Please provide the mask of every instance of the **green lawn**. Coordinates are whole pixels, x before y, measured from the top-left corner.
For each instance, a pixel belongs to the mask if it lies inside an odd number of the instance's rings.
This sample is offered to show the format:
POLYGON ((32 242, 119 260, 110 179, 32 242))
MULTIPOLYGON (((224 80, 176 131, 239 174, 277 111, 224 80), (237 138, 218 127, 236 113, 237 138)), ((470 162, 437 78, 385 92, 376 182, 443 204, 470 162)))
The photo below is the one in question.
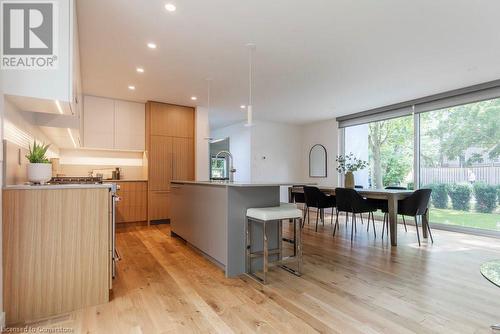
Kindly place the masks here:
POLYGON ((454 225, 500 231, 500 214, 494 214, 496 213, 489 214, 472 212, 460 211, 448 209, 444 209, 430 208, 430 222, 454 225))

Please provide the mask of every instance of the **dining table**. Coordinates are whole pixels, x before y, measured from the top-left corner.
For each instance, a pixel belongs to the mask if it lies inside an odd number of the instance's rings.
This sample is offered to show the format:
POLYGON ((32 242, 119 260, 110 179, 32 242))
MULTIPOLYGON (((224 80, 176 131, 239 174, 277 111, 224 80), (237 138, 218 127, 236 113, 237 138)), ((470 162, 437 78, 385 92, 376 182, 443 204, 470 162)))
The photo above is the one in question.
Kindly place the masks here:
MULTIPOLYGON (((388 203, 388 207, 389 225, 391 245, 393 246, 397 246, 397 227, 398 219, 397 221, 398 211, 398 201, 406 198, 413 194, 413 190, 380 189, 355 189, 359 194, 365 198, 370 199, 386 200, 388 203)), ((427 225, 429 222, 429 210, 427 210, 425 215, 422 218, 422 234, 423 238, 428 238, 428 232, 427 225)), ((293 186, 289 188, 289 202, 293 202, 294 194, 297 193, 303 193, 303 186, 293 186)), ((317 186, 322 192, 328 195, 335 195, 335 187, 321 186, 317 186)))

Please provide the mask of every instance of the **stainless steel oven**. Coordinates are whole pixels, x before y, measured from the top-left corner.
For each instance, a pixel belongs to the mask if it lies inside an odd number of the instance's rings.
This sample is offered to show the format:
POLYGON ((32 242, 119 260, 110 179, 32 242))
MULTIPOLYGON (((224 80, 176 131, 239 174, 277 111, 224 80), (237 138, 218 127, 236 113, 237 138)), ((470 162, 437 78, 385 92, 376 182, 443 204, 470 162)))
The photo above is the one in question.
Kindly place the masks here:
POLYGON ((121 199, 117 194, 117 190, 119 190, 119 185, 114 183, 110 190, 111 194, 111 223, 110 221, 111 227, 111 233, 112 233, 111 237, 112 243, 111 247, 112 251, 112 277, 115 278, 116 274, 116 265, 120 258, 118 251, 116 247, 116 205, 121 199))

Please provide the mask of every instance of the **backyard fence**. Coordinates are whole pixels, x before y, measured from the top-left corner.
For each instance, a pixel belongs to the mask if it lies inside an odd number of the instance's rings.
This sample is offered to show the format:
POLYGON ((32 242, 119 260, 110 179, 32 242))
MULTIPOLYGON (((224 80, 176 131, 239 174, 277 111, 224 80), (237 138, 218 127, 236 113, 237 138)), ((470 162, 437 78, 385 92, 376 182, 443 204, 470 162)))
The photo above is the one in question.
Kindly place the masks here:
POLYGON ((483 182, 492 185, 500 185, 500 166, 490 166, 486 167, 456 168, 453 167, 449 168, 421 168, 421 185, 427 185, 433 183, 468 183, 472 174, 475 176, 475 182, 483 182))

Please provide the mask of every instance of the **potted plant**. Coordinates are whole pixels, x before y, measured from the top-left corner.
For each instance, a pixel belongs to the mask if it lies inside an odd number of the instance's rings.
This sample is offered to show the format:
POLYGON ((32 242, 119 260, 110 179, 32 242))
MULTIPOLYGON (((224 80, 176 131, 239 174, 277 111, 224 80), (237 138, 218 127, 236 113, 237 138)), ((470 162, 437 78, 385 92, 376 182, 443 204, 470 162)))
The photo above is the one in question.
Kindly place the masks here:
POLYGON ((338 165, 336 168, 337 171, 342 174, 345 174, 345 187, 353 189, 355 188, 355 184, 353 172, 364 169, 368 166, 368 162, 360 159, 358 159, 352 152, 347 155, 338 155, 336 158, 338 165))
POLYGON ((50 145, 38 144, 35 139, 33 146, 30 146, 28 154, 25 155, 29 162, 27 169, 28 182, 29 181, 36 184, 45 183, 51 179, 52 175, 52 166, 51 164, 45 155, 50 145))

